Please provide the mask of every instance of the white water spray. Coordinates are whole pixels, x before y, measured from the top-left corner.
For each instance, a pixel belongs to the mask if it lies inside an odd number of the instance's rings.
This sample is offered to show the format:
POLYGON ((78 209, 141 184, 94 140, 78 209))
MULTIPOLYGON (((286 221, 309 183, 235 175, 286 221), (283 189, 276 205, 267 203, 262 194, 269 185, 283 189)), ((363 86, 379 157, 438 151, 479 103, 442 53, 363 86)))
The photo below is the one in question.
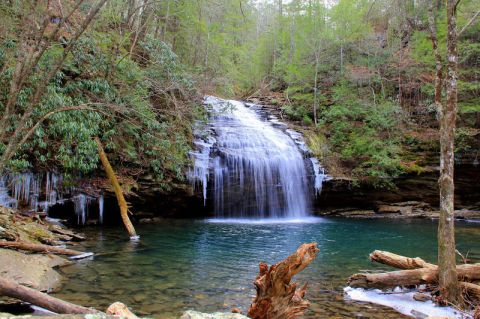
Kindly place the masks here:
POLYGON ((201 185, 205 201, 207 197, 207 186, 211 177, 213 202, 216 218, 278 218, 295 219, 307 217, 310 212, 311 192, 309 186, 309 175, 314 175, 315 190, 319 193, 324 175, 320 165, 315 159, 309 160, 305 158, 309 151, 305 144, 302 135, 292 130, 285 130, 286 126, 274 116, 269 116, 268 121, 263 120, 252 104, 247 105, 241 102, 210 97, 206 97, 205 103, 211 113, 210 128, 204 129, 200 135, 197 131, 196 151, 191 153, 194 159, 194 165, 188 176, 194 183, 201 185))

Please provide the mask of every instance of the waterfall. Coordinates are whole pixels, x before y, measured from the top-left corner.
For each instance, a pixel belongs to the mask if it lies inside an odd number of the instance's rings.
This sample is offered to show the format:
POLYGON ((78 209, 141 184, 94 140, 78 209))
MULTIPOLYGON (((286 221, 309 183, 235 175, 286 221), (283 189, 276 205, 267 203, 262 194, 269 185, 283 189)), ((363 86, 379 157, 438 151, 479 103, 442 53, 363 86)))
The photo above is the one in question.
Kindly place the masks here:
POLYGON ((195 132, 197 149, 192 154, 194 165, 188 175, 194 186, 201 185, 205 201, 207 197, 207 186, 212 189, 212 202, 216 217, 225 218, 231 217, 240 218, 252 217, 259 218, 301 218, 309 215, 311 198, 310 176, 315 175, 313 183, 316 191, 320 193, 323 170, 316 159, 307 159, 310 152, 306 146, 302 135, 289 129, 274 116, 263 114, 257 106, 236 101, 219 99, 214 97, 206 97, 205 104, 210 113, 210 121, 201 133, 195 132))

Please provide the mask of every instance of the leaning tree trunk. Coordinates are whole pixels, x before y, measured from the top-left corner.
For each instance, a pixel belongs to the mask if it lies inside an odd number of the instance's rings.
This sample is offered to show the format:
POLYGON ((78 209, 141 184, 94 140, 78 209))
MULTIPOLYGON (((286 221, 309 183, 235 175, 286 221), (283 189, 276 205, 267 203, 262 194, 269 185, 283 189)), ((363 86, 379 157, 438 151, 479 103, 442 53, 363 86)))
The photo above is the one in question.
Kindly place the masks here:
POLYGON ((456 8, 457 0, 447 0, 447 18, 448 24, 447 47, 447 56, 448 66, 446 78, 446 104, 440 119, 440 144, 441 148, 440 161, 441 176, 439 180, 440 194, 440 214, 438 230, 438 249, 439 283, 442 298, 446 301, 456 304, 460 301, 460 289, 457 277, 455 244, 454 221, 454 143, 456 120, 457 94, 457 58, 456 8))
POLYGON ((283 261, 269 267, 264 263, 260 263, 260 271, 254 283, 257 291, 256 296, 252 303, 248 312, 248 317, 254 319, 292 319, 301 316, 309 306, 309 302, 303 299, 306 291, 306 285, 297 290, 297 283, 291 283, 292 277, 307 267, 316 257, 318 251, 316 242, 300 246, 296 252, 283 261))
POLYGON ((104 167, 106 173, 114 189, 117 199, 118 204, 120 209, 121 216, 124 224, 131 238, 137 237, 135 229, 128 216, 128 206, 126 201, 123 195, 123 191, 113 170, 103 149, 101 142, 97 136, 95 140, 97 144, 99 156, 102 163, 104 167))

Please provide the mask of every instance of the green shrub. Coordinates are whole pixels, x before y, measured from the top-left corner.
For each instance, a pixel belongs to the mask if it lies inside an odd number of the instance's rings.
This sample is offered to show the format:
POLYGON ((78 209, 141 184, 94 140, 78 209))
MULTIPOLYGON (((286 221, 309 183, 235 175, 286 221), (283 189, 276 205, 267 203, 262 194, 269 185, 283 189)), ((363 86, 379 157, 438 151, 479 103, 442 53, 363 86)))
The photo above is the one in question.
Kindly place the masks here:
POLYGON ((400 110, 398 106, 392 102, 387 100, 380 101, 374 104, 369 101, 363 101, 353 93, 354 89, 344 83, 335 88, 334 95, 335 103, 322 113, 321 124, 329 134, 329 140, 333 150, 339 154, 342 160, 353 164, 352 171, 353 175, 359 179, 367 181, 377 186, 389 185, 392 178, 401 173, 400 158, 400 146, 397 128, 398 124, 397 120, 400 110))

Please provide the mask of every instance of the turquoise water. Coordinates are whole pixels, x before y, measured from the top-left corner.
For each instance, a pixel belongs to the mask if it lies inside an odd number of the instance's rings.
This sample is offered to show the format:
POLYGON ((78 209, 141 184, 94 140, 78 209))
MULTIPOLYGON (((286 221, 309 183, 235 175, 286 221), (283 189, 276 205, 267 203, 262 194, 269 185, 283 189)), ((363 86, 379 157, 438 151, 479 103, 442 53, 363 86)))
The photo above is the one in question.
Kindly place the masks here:
MULTIPOLYGON (((368 254, 375 249, 386 250, 409 256, 418 256, 432 262, 436 260, 436 222, 428 220, 377 220, 319 219, 309 223, 257 224, 211 222, 202 220, 166 220, 162 223, 137 226, 137 232, 142 236, 139 242, 130 242, 123 229, 84 229, 89 239, 77 248, 99 253, 93 260, 84 260, 61 270, 69 280, 56 295, 70 301, 103 309, 115 301, 123 301, 140 315, 150 315, 157 318, 177 318, 184 310, 193 309, 206 312, 227 311, 236 306, 246 312, 254 293, 253 282, 258 270, 258 263, 262 261, 272 264, 285 258, 305 242, 317 242, 320 252, 315 262, 296 277, 297 281, 310 283, 306 298, 312 302, 307 318, 402 318, 396 312, 383 307, 344 300, 342 290, 348 277, 353 273, 368 269, 382 269, 368 261, 368 254)), ((475 261, 480 260, 480 224, 457 223, 457 248, 475 261)))

